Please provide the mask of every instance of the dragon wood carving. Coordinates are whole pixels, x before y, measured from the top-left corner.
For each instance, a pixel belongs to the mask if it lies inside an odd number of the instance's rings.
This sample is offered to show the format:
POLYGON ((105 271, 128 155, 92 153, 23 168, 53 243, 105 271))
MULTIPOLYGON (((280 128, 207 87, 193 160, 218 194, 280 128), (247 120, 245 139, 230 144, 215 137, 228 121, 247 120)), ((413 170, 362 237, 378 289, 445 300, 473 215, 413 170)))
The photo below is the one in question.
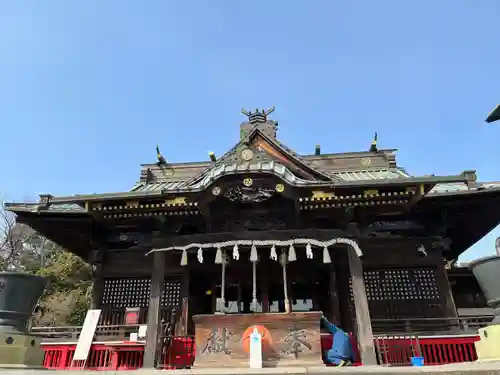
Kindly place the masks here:
POLYGON ((275 191, 274 189, 263 187, 255 187, 237 186, 229 189, 225 192, 224 196, 228 199, 233 202, 248 203, 258 203, 263 202, 269 199, 274 195, 275 191))

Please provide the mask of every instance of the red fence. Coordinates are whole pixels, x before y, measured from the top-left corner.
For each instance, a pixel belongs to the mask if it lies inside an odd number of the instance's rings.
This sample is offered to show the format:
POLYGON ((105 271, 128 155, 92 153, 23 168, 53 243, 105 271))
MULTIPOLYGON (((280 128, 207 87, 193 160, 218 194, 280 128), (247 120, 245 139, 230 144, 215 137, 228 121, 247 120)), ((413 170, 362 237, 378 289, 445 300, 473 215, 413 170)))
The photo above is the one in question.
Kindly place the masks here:
MULTIPOLYGON (((474 342, 479 340, 479 336, 461 336, 453 337, 400 338, 396 337, 375 337, 375 345, 377 353, 377 358, 380 365, 410 365, 411 357, 421 355, 424 359, 425 365, 435 365, 475 361, 477 357, 474 342)), ((143 367, 144 345, 142 344, 112 342, 92 345, 88 358, 85 364, 85 369, 98 370, 133 370, 143 367)), ((195 350, 193 338, 174 338, 166 351, 162 353, 159 367, 166 369, 188 368, 193 364, 195 350)), ((83 364, 72 364, 72 358, 77 344, 54 344, 46 343, 41 345, 45 352, 43 368, 61 370, 72 368, 81 368, 83 364)), ((322 335, 322 349, 329 349, 332 344, 332 337, 328 335, 322 335)))

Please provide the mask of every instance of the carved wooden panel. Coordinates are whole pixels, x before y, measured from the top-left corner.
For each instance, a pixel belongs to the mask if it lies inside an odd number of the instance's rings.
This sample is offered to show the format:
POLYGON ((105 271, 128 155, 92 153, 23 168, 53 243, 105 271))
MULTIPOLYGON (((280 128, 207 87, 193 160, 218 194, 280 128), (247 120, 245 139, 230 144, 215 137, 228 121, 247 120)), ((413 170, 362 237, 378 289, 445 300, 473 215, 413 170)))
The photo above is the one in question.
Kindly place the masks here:
POLYGON ((320 337, 320 312, 304 312, 287 314, 277 313, 257 314, 198 315, 192 316, 195 323, 196 347, 196 368, 215 367, 248 367, 249 355, 249 336, 255 326, 262 335, 262 358, 264 367, 299 366, 323 366, 320 337))

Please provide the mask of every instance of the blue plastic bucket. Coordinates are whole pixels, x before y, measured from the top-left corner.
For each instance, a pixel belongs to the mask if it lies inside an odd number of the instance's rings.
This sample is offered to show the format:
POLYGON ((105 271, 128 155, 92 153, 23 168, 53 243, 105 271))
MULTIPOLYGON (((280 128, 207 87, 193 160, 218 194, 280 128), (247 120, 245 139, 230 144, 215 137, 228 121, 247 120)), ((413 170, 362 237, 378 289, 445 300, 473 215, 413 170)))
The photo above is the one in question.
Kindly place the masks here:
POLYGON ((417 366, 419 367, 424 366, 424 357, 411 357, 411 360, 412 366, 417 366))

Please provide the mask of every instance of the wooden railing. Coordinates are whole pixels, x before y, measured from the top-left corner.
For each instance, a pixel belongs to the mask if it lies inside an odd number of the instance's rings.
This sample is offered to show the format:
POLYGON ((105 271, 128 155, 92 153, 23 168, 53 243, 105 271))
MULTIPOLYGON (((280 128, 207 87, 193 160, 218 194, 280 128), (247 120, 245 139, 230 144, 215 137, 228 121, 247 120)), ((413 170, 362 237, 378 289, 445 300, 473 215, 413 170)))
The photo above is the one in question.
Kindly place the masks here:
POLYGON ((427 335, 446 334, 477 334, 477 330, 488 325, 493 319, 492 315, 483 315, 479 316, 472 316, 453 318, 427 318, 407 319, 403 318, 399 319, 372 319, 372 326, 374 334, 390 334, 394 335, 409 334, 427 335))
MULTIPOLYGON (((43 337, 43 342, 77 342, 79 338, 82 327, 80 326, 69 326, 65 327, 34 327, 30 330, 32 334, 43 337)), ((126 340, 130 337, 130 333, 137 332, 140 325, 100 325, 102 326, 97 326, 94 338, 94 342, 121 341, 126 340)))

